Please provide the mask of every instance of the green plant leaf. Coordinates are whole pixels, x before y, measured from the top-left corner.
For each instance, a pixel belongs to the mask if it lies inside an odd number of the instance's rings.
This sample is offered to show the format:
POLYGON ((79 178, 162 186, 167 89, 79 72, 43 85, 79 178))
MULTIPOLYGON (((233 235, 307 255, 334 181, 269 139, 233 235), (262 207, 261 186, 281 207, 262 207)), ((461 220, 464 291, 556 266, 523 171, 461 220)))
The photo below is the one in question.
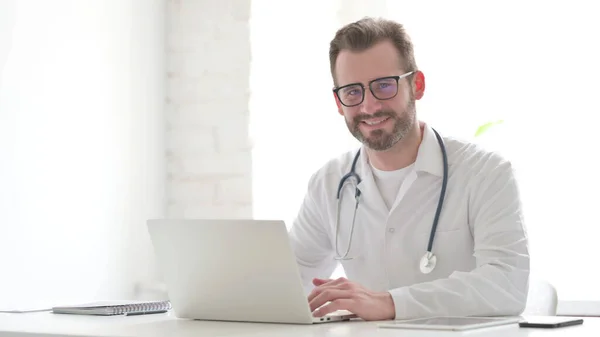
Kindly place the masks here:
POLYGON ((481 136, 483 134, 491 128, 496 125, 503 123, 503 120, 497 120, 499 121, 489 122, 484 124, 478 127, 478 128, 475 133, 475 137, 481 136))

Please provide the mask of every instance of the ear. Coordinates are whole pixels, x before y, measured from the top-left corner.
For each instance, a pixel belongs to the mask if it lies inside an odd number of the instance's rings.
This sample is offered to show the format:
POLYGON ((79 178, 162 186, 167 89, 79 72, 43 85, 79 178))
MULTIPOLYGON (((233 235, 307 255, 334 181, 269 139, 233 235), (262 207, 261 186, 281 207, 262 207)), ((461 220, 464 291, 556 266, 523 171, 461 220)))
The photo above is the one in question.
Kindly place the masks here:
POLYGON ((343 116, 344 115, 341 102, 340 103, 339 99, 335 93, 336 92, 332 92, 338 109, 338 113, 343 116))
POLYGON ((418 100, 422 98, 424 94, 425 88, 425 79, 424 75, 421 71, 417 71, 414 78, 413 89, 413 93, 416 100, 418 100))

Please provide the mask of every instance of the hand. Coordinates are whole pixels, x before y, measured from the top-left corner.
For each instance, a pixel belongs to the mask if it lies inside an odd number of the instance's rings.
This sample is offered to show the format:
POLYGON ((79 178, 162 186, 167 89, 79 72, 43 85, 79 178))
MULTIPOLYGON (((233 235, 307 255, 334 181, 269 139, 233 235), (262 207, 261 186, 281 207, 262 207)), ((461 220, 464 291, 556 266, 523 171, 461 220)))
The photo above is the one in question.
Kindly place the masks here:
POLYGON ((313 279, 313 283, 315 287, 309 295, 308 298, 310 309, 315 317, 320 317, 338 310, 347 310, 364 320, 390 320, 395 318, 395 308, 393 300, 391 296, 388 292, 373 292, 358 284, 350 281, 344 278, 340 278, 335 280, 313 279))

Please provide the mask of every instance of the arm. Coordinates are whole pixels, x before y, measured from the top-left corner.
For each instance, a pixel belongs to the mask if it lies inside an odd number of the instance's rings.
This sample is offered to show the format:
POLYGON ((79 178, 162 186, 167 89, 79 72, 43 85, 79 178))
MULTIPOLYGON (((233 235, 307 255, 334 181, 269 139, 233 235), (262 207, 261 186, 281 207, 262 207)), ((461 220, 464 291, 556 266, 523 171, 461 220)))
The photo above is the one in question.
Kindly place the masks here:
POLYGON ((471 227, 475 242, 474 253, 478 266, 470 272, 456 272, 447 278, 390 290, 394 303, 396 319, 402 319, 427 316, 446 315, 464 316, 475 315, 493 316, 498 315, 520 315, 526 304, 528 289, 530 264, 527 235, 523 223, 521 204, 518 187, 510 163, 501 162, 476 185, 469 201, 471 227))
POLYGON ((315 278, 325 278, 330 276, 333 272, 337 265, 333 252, 333 248, 329 237, 327 233, 327 225, 325 213, 318 207, 322 202, 317 201, 317 188, 314 174, 309 181, 308 190, 301 205, 298 215, 294 222, 290 232, 291 245, 294 252, 301 276, 303 285, 307 295, 313 287, 312 280, 315 278))

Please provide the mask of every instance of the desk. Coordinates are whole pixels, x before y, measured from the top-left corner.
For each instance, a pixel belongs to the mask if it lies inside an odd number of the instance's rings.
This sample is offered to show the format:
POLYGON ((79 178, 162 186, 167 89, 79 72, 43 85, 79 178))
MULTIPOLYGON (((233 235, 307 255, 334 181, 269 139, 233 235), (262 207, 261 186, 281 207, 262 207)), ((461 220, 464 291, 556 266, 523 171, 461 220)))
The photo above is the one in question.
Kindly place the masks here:
POLYGON ((86 336, 91 337, 196 337, 204 336, 239 337, 358 337, 385 336, 422 337, 454 336, 514 337, 543 337, 547 336, 596 337, 600 336, 600 318, 585 318, 584 325, 555 329, 524 329, 514 325, 462 332, 388 329, 378 328, 375 322, 356 321, 306 325, 269 324, 251 323, 217 322, 183 320, 175 318, 172 313, 151 315, 103 317, 94 316, 58 315, 45 312, 40 313, 10 314, 0 314, 0 337, 86 336))

